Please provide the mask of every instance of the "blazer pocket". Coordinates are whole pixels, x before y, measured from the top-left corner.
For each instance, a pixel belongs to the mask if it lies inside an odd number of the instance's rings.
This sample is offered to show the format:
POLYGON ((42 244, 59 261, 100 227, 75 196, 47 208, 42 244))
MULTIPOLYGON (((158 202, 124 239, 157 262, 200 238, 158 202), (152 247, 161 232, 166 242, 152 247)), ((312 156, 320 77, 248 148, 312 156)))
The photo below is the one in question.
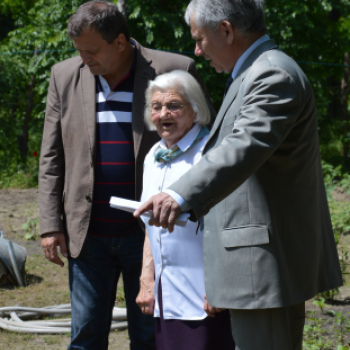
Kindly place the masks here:
POLYGON ((268 228, 265 226, 248 226, 244 227, 228 228, 222 230, 222 238, 223 244, 225 248, 229 248, 249 246, 253 246, 260 245, 269 244, 269 237, 268 228))

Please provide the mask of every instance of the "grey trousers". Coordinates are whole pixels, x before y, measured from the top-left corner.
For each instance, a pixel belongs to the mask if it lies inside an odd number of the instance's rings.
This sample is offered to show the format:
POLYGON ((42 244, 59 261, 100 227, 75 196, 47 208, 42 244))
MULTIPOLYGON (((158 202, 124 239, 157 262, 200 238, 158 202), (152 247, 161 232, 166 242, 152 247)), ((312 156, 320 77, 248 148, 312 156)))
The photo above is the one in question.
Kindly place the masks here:
POLYGON ((234 340, 236 345, 235 350, 302 350, 303 333, 303 329, 305 322, 305 302, 299 304, 287 307, 266 309, 244 310, 230 309, 232 332, 234 340))

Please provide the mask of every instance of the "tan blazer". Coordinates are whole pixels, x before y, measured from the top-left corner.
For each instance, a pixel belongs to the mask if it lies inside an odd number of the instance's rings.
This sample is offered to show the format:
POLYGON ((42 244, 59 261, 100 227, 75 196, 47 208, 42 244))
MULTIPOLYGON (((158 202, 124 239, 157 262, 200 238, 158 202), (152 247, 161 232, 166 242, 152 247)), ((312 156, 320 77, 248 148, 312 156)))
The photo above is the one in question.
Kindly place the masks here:
POLYGON ((204 215, 204 254, 206 290, 209 303, 215 307, 237 309, 253 309, 281 307, 303 302, 318 293, 342 285, 342 279, 325 192, 318 142, 316 106, 311 85, 295 61, 279 50, 273 40, 269 40, 255 49, 245 62, 231 86, 222 104, 208 139, 202 160, 169 188, 181 195, 191 206, 198 219, 204 215))
MULTIPOLYGON (((41 234, 56 231, 67 233, 69 249, 72 257, 78 257, 87 233, 89 224, 93 197, 96 123, 96 94, 95 80, 88 67, 84 65, 78 56, 53 65, 48 93, 40 162, 39 185, 39 202, 41 234)), ((200 82, 206 92, 205 88, 199 77, 193 60, 185 56, 148 49, 136 42, 138 52, 135 76, 132 112, 132 122, 136 168, 136 201, 140 198, 142 190, 142 177, 144 157, 155 142, 159 140, 158 132, 151 132, 146 129, 143 116, 145 100, 145 91, 149 81, 161 74, 177 69, 188 71, 200 82)))

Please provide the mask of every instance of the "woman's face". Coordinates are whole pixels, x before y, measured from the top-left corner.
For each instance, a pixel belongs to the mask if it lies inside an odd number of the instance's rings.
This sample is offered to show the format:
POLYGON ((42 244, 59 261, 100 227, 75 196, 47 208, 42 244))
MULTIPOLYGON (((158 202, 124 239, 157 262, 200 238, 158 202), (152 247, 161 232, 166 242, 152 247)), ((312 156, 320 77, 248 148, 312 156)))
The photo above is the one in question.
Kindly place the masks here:
POLYGON ((155 92, 151 101, 152 108, 151 109, 151 119, 157 129, 158 133, 165 141, 168 148, 170 148, 175 144, 192 128, 196 116, 190 104, 178 93, 172 90, 165 92, 155 92))

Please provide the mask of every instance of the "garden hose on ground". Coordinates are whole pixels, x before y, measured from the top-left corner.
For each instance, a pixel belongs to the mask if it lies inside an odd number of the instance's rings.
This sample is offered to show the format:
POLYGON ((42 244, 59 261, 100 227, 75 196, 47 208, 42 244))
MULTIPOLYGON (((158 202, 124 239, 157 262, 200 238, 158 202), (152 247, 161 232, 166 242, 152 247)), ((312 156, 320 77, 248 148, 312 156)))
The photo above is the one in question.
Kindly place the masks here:
MULTIPOLYGON (((40 308, 33 308, 16 306, 12 307, 4 307, 0 308, 0 328, 9 331, 13 331, 23 333, 46 334, 54 334, 69 333, 71 330, 71 319, 45 320, 37 320, 38 317, 55 317, 65 315, 69 315, 71 312, 71 304, 63 304, 61 305, 57 305, 40 308)), ((119 330, 127 328, 126 315, 126 308, 122 308, 114 307, 111 326, 111 330, 119 329, 119 330)))
MULTIPOLYGON (((52 334, 69 333, 71 330, 71 319, 45 320, 38 320, 38 318, 49 317, 57 317, 71 314, 71 304, 63 304, 39 308, 33 308, 16 306, 10 307, 0 307, 0 328, 10 331, 25 333, 46 334, 52 334)), ((24 286, 22 275, 24 274, 24 266, 26 259, 26 249, 5 239, 2 231, 0 231, 0 253, 1 273, 6 274, 7 269, 15 282, 22 287, 24 286)), ((128 325, 126 321, 126 309, 114 307, 113 312, 111 326, 111 330, 120 329, 126 329, 128 325)))

